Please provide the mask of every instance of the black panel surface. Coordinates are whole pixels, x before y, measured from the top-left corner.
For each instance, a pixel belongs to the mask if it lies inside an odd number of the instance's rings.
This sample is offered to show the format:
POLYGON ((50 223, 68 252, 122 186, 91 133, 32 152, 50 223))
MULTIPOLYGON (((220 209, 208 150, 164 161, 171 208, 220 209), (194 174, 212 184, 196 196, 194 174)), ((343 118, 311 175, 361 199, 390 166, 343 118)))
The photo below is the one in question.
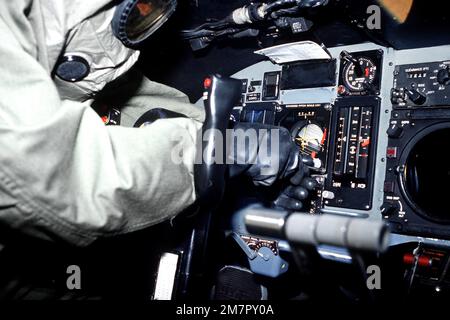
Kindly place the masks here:
POLYGON ((309 88, 332 86, 336 85, 336 60, 334 59, 329 61, 323 61, 305 62, 285 65, 282 70, 281 85, 281 90, 309 88))
POLYGON ((326 204, 329 206, 363 210, 370 210, 372 205, 377 139, 380 99, 373 97, 348 97, 337 100, 333 110, 332 133, 330 148, 330 160, 328 164, 328 174, 325 190, 330 191, 334 194, 334 199, 328 199, 326 204))
POLYGON ((445 77, 442 75, 447 73, 450 77, 450 61, 436 62, 402 65, 396 66, 394 76, 394 87, 392 91, 392 100, 394 108, 413 107, 446 106, 450 106, 450 80, 444 84, 445 77), (412 91, 416 91, 424 97, 425 102, 420 105, 411 100, 406 93, 407 90, 412 91))

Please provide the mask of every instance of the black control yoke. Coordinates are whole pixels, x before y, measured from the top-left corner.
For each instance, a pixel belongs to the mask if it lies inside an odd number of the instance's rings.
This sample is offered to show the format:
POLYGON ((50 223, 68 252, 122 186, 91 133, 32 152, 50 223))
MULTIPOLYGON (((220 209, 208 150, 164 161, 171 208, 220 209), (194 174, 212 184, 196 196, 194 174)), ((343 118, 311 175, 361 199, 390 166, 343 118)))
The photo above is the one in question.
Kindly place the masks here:
POLYGON ((242 82, 238 80, 218 75, 212 75, 205 79, 204 84, 205 89, 204 98, 205 111, 206 115, 202 130, 201 144, 197 143, 201 150, 197 150, 197 160, 194 167, 195 181, 195 186, 198 198, 198 202, 201 207, 207 207, 211 208, 219 202, 223 196, 225 185, 227 147, 226 140, 226 132, 233 107, 237 105, 241 97, 242 87, 242 82))

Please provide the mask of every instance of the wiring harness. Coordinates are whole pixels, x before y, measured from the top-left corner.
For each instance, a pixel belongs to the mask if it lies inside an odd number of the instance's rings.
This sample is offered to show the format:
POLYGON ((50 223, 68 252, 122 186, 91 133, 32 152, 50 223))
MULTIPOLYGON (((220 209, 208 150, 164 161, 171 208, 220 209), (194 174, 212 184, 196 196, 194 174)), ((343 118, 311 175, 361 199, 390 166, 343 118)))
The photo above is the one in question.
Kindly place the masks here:
POLYGON ((255 37, 259 35, 262 30, 275 27, 279 30, 289 30, 294 34, 308 31, 313 25, 311 21, 301 17, 302 10, 309 8, 324 6, 328 4, 328 0, 277 0, 272 1, 253 3, 237 9, 222 20, 209 21, 193 29, 182 31, 182 38, 190 43, 192 50, 197 51, 208 47, 214 40, 228 38, 228 39, 250 37, 255 37))

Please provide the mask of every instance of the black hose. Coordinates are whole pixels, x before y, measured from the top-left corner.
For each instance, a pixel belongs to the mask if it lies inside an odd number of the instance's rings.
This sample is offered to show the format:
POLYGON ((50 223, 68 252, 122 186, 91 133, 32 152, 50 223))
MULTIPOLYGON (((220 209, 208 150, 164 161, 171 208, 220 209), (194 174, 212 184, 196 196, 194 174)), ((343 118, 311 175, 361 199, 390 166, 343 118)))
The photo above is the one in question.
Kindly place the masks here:
POLYGON ((270 4, 269 3, 265 9, 265 11, 268 13, 266 14, 270 14, 275 11, 279 8, 289 5, 298 5, 298 0, 278 0, 274 2, 270 4))

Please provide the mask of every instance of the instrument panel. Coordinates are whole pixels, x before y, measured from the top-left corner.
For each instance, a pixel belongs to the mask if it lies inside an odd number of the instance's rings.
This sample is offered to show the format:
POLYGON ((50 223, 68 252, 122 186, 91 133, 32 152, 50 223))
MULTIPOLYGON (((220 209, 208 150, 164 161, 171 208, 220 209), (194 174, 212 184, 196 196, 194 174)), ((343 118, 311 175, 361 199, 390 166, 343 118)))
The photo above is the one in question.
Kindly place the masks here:
POLYGON ((387 166, 384 190, 384 203, 382 207, 383 218, 390 223, 394 230, 401 233, 450 239, 450 207, 447 200, 450 183, 449 141, 450 137, 450 83, 449 70, 450 60, 424 63, 404 64, 396 66, 394 73, 394 80, 391 92, 391 100, 393 108, 391 113, 390 126, 387 132, 389 139, 387 150, 387 166))
POLYGON ((371 209, 372 203, 374 168, 374 156, 376 152, 377 132, 377 124, 376 120, 379 114, 380 104, 380 100, 377 96, 360 97, 362 96, 343 99, 337 99, 334 105, 333 128, 333 151, 330 155, 330 173, 327 178, 325 184, 326 190, 334 195, 325 201, 325 204, 337 207, 365 210, 371 209))
MULTIPOLYGON (((300 62, 278 65, 265 61, 246 68, 233 76, 243 80, 242 100, 233 112, 232 121, 259 122, 286 127, 290 130, 294 141, 298 144, 302 153, 311 156, 319 169, 314 176, 322 184, 317 193, 318 200, 307 210, 311 213, 330 213, 386 220, 396 234, 416 237, 427 236, 450 239, 450 215, 443 200, 439 202, 444 213, 435 212, 439 206, 424 200, 434 194, 426 190, 431 188, 438 177, 431 169, 435 164, 439 164, 443 172, 450 172, 446 154, 444 140, 450 130, 450 46, 399 51, 369 43, 349 46, 328 48, 332 56, 330 60, 300 62), (431 215, 424 214, 424 208, 433 208, 431 215), (422 139, 428 131, 430 138, 422 139), (416 180, 420 176, 422 181, 419 185, 416 180), (447 161, 437 160, 440 155, 447 161), (422 172, 414 175, 414 169, 422 172), (419 200, 411 201, 415 197, 419 200)), ((450 179, 446 180, 447 174, 441 174, 442 183, 435 183, 440 189, 433 193, 441 197, 450 189, 450 179)))
POLYGON ((395 67, 394 76, 394 83, 391 92, 391 99, 394 109, 411 108, 424 106, 425 107, 435 107, 448 105, 450 96, 450 61, 435 61, 437 62, 414 64, 399 65, 395 67))
MULTIPOLYGON (((382 73, 383 49, 352 52, 342 50, 337 58, 318 61, 295 62, 281 66, 279 70, 264 70, 261 79, 251 77, 241 78, 243 85, 241 104, 234 109, 232 121, 255 122, 285 127, 290 130, 293 140, 300 146, 300 152, 313 158, 317 169, 315 176, 323 187, 318 192, 324 205, 339 208, 345 208, 366 211, 371 209, 374 182, 376 145, 380 104, 379 90, 382 73), (307 92, 303 97, 300 93, 311 90, 318 91, 318 96, 315 100, 307 92), (294 99, 282 99, 291 95, 298 96, 294 99)), ((315 205, 307 210, 312 213, 320 213, 323 205, 319 207, 315 205)))

